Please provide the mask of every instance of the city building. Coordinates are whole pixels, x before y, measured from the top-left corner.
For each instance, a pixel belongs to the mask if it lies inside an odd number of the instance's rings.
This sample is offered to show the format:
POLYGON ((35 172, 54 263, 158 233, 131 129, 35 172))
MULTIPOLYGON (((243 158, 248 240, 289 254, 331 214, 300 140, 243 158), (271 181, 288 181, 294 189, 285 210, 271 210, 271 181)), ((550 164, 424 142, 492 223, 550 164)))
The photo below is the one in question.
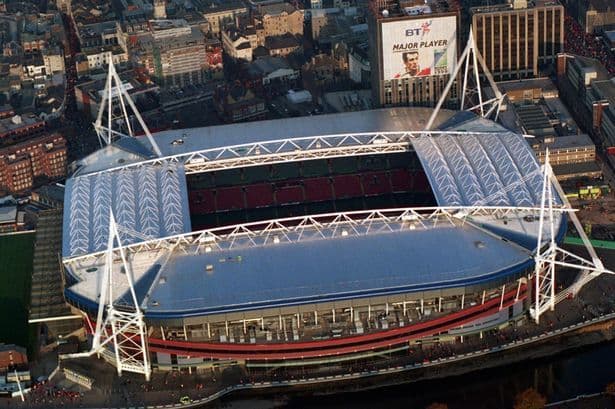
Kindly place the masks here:
POLYGON ((117 66, 125 64, 128 60, 128 51, 125 36, 119 23, 115 21, 107 21, 91 24, 81 25, 77 32, 78 39, 81 46, 81 53, 82 57, 78 60, 84 63, 87 59, 87 70, 85 64, 77 64, 77 71, 79 75, 85 75, 93 71, 105 70, 109 63, 112 62, 117 66))
POLYGON ((5 116, 0 119, 0 146, 26 139, 44 130, 46 123, 30 113, 29 115, 19 115, 5 116))
POLYGON ((310 10, 311 17, 312 39, 322 45, 329 44, 333 47, 337 42, 344 41, 351 41, 363 36, 363 40, 367 40, 367 24, 364 22, 363 15, 357 7, 352 7, 348 8, 331 8, 310 10))
POLYGON ((286 2, 281 2, 272 4, 260 5, 254 12, 254 19, 258 30, 262 32, 262 38, 282 35, 289 33, 302 36, 304 28, 304 16, 303 11, 286 2))
POLYGON ((166 87, 202 83, 207 80, 210 67, 208 63, 206 40, 204 35, 198 28, 190 26, 186 20, 154 20, 150 22, 150 31, 143 33, 137 34, 131 45, 131 53, 133 61, 137 66, 142 65, 153 79, 160 85, 166 87))
POLYGON ((119 0, 121 5, 121 13, 123 21, 145 21, 149 19, 153 16, 154 12, 154 6, 151 2, 147 1, 139 0, 119 0))
POLYGON ((488 68, 496 80, 503 80, 533 77, 539 75, 541 67, 554 63, 558 53, 563 52, 564 42, 564 7, 556 1, 548 0, 537 0, 528 2, 527 0, 512 0, 505 4, 476 7, 471 9, 473 32, 477 47, 484 59, 488 68))
MULTIPOLYGON (((16 204, 0 204, 0 233, 14 232, 18 231, 22 229, 25 223, 25 213, 22 211, 18 211, 18 208, 16 204)), ((2 370, 0 366, 0 371, 2 370)))
POLYGON ((236 16, 240 15, 244 15, 248 13, 248 9, 244 3, 240 0, 192 0, 198 12, 200 12, 207 23, 209 32, 213 34, 220 34, 226 24, 232 24, 235 20, 236 16))
MULTIPOLYGON (((437 103, 454 69, 458 56, 458 31, 459 12, 454 1, 433 2, 427 5, 422 1, 382 0, 370 0, 368 17, 370 52, 371 84, 374 104, 378 106, 412 105, 433 106, 437 103)), ((449 102, 457 101, 458 87, 453 87, 447 98, 449 102)))
POLYGON ((46 185, 32 191, 31 198, 32 201, 50 208, 63 208, 64 196, 65 190, 63 185, 57 184, 49 184, 51 185, 46 185))
POLYGON ((285 57, 301 48, 301 37, 298 37, 290 33, 285 33, 287 34, 266 37, 264 46, 268 49, 269 55, 274 56, 285 57))
POLYGON ((252 121, 265 118, 267 111, 264 100, 256 96, 253 91, 245 87, 238 83, 228 86, 218 87, 214 96, 214 106, 219 115, 225 122, 230 123, 237 122, 252 121))
POLYGON ((65 73, 65 62, 63 52, 59 46, 54 46, 56 47, 48 48, 42 51, 42 55, 45 67, 46 73, 52 75, 58 73, 65 73))
POLYGON ((284 59, 280 57, 264 56, 257 59, 250 64, 247 69, 247 73, 248 77, 256 89, 264 87, 278 86, 285 90, 293 86, 300 77, 300 71, 294 68, 284 59))
POLYGON ((576 121, 593 136, 595 141, 600 141, 599 149, 611 151, 607 149, 615 146, 615 80, 598 60, 574 55, 561 54, 558 58, 557 69, 559 87, 561 96, 567 102, 575 116, 576 121))
POLYGON ((0 371, 5 373, 10 370, 19 369, 27 369, 28 363, 27 354, 25 348, 14 345, 0 344, 0 371))
POLYGON ((615 29, 615 6, 611 0, 588 0, 584 1, 570 0, 563 0, 566 7, 566 12, 577 20, 586 33, 597 34, 609 30, 615 29))
POLYGON ((532 145, 536 152, 540 163, 544 163, 546 149, 549 149, 549 158, 552 165, 587 162, 596 160, 595 144, 587 134, 579 134, 577 135, 569 135, 543 139, 542 142, 534 143, 532 145))
POLYGON ((253 57, 252 52, 258 45, 255 26, 249 26, 241 29, 234 26, 230 26, 221 32, 222 43, 225 53, 232 58, 237 60, 240 59, 247 61, 252 61, 253 57))
POLYGON ((50 180, 56 180, 62 178, 66 175, 67 159, 67 149, 65 140, 61 135, 53 133, 36 137, 0 149, 0 188, 12 193, 23 193, 35 186, 35 178, 44 177, 50 180))
POLYGON ((154 12, 154 16, 153 14, 154 19, 165 19, 167 18, 166 7, 166 0, 153 0, 154 12))
POLYGON ((371 75, 371 68, 369 58, 369 47, 367 42, 362 43, 358 43, 351 47, 348 53, 348 66, 349 78, 355 83, 360 84, 364 87, 368 89, 371 75))
POLYGON ((327 90, 332 85, 342 81, 347 78, 347 71, 341 61, 328 54, 318 54, 310 58, 312 59, 302 66, 302 70, 305 78, 308 72, 311 75, 313 84, 310 84, 312 89, 327 90))

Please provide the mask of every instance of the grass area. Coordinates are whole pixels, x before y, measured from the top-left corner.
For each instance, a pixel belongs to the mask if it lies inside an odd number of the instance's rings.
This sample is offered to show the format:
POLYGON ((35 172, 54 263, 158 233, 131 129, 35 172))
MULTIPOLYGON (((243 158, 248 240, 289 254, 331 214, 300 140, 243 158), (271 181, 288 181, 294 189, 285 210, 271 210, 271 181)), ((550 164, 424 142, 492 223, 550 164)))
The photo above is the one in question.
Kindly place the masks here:
POLYGON ((31 348, 31 332, 27 323, 32 273, 35 233, 30 233, 0 236, 0 342, 10 343, 31 348))

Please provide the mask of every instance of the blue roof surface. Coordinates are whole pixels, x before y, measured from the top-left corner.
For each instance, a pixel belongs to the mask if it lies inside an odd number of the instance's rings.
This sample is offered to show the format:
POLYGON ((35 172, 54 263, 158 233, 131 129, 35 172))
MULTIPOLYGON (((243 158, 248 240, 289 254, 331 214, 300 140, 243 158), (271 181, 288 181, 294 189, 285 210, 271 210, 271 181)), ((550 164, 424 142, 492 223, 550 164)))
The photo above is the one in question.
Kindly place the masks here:
POLYGON ((529 252, 516 244, 501 239, 466 223, 458 226, 446 225, 425 230, 408 230, 332 239, 324 239, 290 244, 286 243, 237 250, 173 256, 161 271, 165 283, 154 283, 146 315, 151 318, 219 313, 382 295, 446 287, 455 287, 492 279, 500 275, 513 274, 523 270, 532 263, 529 252), (213 265, 213 271, 206 271, 206 265, 213 265))

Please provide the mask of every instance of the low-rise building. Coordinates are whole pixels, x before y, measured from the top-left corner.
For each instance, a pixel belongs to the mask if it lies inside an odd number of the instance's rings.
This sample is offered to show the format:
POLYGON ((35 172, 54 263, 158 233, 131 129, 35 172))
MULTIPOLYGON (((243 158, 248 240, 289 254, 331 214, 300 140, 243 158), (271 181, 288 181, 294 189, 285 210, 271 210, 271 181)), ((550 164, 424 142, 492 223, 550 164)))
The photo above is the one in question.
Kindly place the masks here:
POLYGON ((203 18, 206 20, 210 33, 219 35, 226 25, 235 21, 235 17, 242 14, 246 14, 248 10, 245 4, 240 0, 192 0, 198 12, 202 14, 203 18))
POLYGON ((43 51, 42 54, 43 59, 46 73, 52 75, 57 73, 61 73, 65 72, 65 67, 64 56, 62 50, 59 46, 54 46, 56 47, 49 48, 43 51))
POLYGON ((301 45, 300 37, 299 39, 294 35, 290 33, 287 33, 283 35, 266 37, 265 42, 265 48, 268 48, 270 56, 275 56, 284 57, 300 49, 301 45))
POLYGON ((57 184, 52 184, 43 186, 33 191, 31 195, 31 200, 37 203, 47 206, 51 208, 62 208, 63 206, 65 189, 63 185, 57 184))
POLYGON ((45 122, 33 115, 13 115, 13 116, 0 119, 0 146, 36 135, 45 129, 45 122))
POLYGON ((255 82, 255 85, 265 87, 276 84, 288 87, 292 87, 300 76, 299 70, 292 68, 288 62, 285 59, 278 57, 265 56, 252 62, 248 68, 248 75, 251 80, 255 82))
POLYGON ((365 87, 369 87, 371 72, 368 50, 368 43, 362 42, 364 43, 358 43, 351 47, 348 53, 348 69, 349 77, 354 83, 361 84, 365 87))
POLYGON ((46 66, 41 51, 36 51, 29 53, 25 54, 23 60, 22 64, 24 72, 24 76, 30 79, 34 79, 45 78, 47 73, 46 70, 46 66))
POLYGON ((304 28, 304 12, 289 3, 281 2, 272 4, 260 5, 254 13, 254 17, 257 27, 261 28, 263 37, 277 36, 289 33, 302 36, 304 28))
POLYGON ((549 160, 552 165, 589 162, 594 162, 596 158, 596 149, 595 145, 591 139, 587 134, 580 134, 576 135, 559 136, 537 140, 536 142, 532 143, 532 147, 536 153, 540 163, 544 163, 547 148, 549 151, 549 160))
POLYGON ((67 155, 66 140, 58 133, 44 135, 0 149, 0 188, 12 193, 22 193, 31 189, 34 185, 34 178, 39 177, 45 177, 52 180, 56 180, 66 176, 67 155))
POLYGON ((0 233, 14 232, 17 231, 22 230, 25 223, 25 214, 23 211, 19 211, 16 205, 0 205, 0 233))
POLYGON ((0 371, 5 372, 15 369, 23 369, 27 368, 28 362, 27 356, 26 349, 12 344, 0 344, 0 371))
POLYGON ((247 61, 252 61, 253 57, 252 51, 258 46, 256 31, 255 27, 251 26, 241 29, 232 26, 227 29, 223 30, 221 35, 222 39, 223 48, 227 55, 236 60, 241 59, 247 61))
POLYGON ((125 37, 121 27, 119 23, 114 21, 108 21, 91 24, 81 25, 78 30, 77 33, 83 57, 78 59, 77 66, 77 71, 79 75, 86 75, 91 71, 95 71, 105 69, 111 61, 116 65, 125 64, 128 60, 128 52, 125 37), (83 62, 87 59, 87 69, 83 62))
POLYGON ((231 86, 225 86, 217 88, 214 98, 214 105, 219 116, 227 123, 248 121, 264 119, 267 112, 264 100, 256 96, 253 91, 246 88, 238 83, 236 83, 231 86))

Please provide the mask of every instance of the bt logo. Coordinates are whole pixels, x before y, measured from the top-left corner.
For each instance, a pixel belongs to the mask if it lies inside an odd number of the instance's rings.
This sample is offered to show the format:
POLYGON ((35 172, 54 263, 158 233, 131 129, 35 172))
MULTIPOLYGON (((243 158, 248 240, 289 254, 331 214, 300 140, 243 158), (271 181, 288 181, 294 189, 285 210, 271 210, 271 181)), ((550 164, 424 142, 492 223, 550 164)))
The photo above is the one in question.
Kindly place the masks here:
POLYGON ((420 35, 422 37, 430 32, 432 23, 432 20, 422 23, 420 28, 416 28, 406 29, 404 34, 408 37, 418 36, 420 35))

